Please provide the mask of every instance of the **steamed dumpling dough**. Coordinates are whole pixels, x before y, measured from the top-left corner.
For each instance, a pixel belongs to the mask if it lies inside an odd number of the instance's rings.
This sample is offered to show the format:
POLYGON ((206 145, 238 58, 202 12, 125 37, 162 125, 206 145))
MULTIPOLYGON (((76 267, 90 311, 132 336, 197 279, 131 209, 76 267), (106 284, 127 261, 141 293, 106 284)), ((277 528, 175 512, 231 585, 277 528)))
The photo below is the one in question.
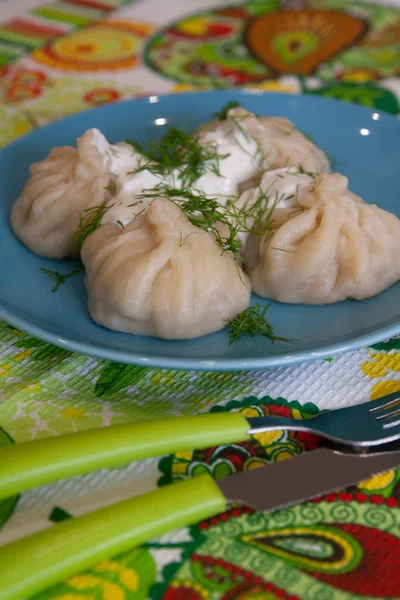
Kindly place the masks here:
POLYGON ((110 162, 107 152, 109 144, 102 134, 96 128, 85 132, 77 141, 77 148, 66 146, 53 148, 43 161, 32 164, 30 168, 30 178, 13 207, 10 218, 13 231, 25 245, 35 253, 45 257, 56 258, 70 257, 74 254, 76 238, 80 217, 85 209, 103 204, 106 200, 110 176, 109 172, 110 162))
POLYGON ((296 166, 301 167, 306 171, 314 173, 330 172, 330 165, 329 160, 323 151, 309 139, 300 132, 290 120, 280 117, 261 117, 260 120, 262 125, 272 141, 277 157, 274 167, 296 166))
POLYGON ((250 273, 253 291, 263 297, 289 303, 322 304, 337 302, 349 298, 361 299, 376 295, 400 279, 400 220, 394 215, 374 205, 369 205, 348 190, 348 179, 340 174, 319 175, 314 182, 299 195, 299 203, 305 209, 290 218, 279 227, 266 235, 259 245, 259 263, 250 273))
POLYGON ((156 198, 145 213, 129 223, 125 228, 111 224, 103 225, 87 238, 82 249, 82 257, 86 270, 86 285, 89 301, 89 311, 94 321, 112 330, 169 339, 195 338, 221 329, 226 325, 223 320, 233 318, 250 305, 250 284, 245 274, 238 271, 239 267, 230 252, 221 253, 221 248, 210 234, 192 225, 178 207, 167 199, 156 198))

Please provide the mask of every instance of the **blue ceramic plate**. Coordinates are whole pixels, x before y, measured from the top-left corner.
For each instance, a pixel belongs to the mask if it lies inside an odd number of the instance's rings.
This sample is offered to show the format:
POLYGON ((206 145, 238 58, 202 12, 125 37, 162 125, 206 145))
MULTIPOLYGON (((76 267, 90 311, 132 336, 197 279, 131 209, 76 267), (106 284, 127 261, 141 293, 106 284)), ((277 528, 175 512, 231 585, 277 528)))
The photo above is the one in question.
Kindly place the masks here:
MULTIPOLYGON (((261 115, 278 115, 288 117, 303 131, 313 137, 332 159, 333 168, 349 177, 351 189, 368 201, 400 215, 399 185, 400 179, 400 122, 394 117, 358 106, 312 96, 214 91, 145 98, 106 106, 71 116, 25 136, 7 147, 0 153, 0 315, 10 323, 35 336, 67 349, 126 363, 182 369, 212 369, 219 370, 252 369, 290 364, 324 357, 370 345, 400 331, 400 282, 374 298, 362 301, 347 301, 328 306, 287 305, 273 302, 268 315, 279 336, 299 339, 297 343, 272 343, 264 337, 244 338, 229 347, 227 330, 190 341, 168 341, 113 332, 95 324, 89 317, 83 274, 70 278, 55 294, 51 292, 52 282, 41 272, 41 267, 71 271, 71 262, 49 260, 36 256, 24 247, 12 234, 8 220, 11 207, 28 179, 28 167, 33 162, 43 159, 53 146, 72 144, 88 128, 97 127, 112 141, 133 138, 143 141, 160 136, 167 126, 193 128, 206 121, 229 100, 237 100, 247 108, 261 115)), ((253 296, 253 302, 260 302, 259 298, 253 296)))

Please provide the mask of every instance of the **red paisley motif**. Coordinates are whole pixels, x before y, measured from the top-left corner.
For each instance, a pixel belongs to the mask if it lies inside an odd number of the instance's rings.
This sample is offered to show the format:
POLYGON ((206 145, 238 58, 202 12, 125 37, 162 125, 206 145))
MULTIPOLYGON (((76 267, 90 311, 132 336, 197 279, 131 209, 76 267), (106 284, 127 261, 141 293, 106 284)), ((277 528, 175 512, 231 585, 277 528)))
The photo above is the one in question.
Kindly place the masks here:
POLYGON ((357 568, 347 573, 339 575, 314 572, 310 574, 315 578, 345 592, 371 597, 382 598, 398 598, 400 591, 400 539, 389 533, 358 524, 341 524, 337 523, 332 526, 347 533, 360 543, 363 549, 363 559, 357 568))
POLYGON ((202 596, 197 592, 193 589, 189 587, 181 585, 176 587, 174 586, 168 587, 163 596, 163 600, 203 600, 202 596))

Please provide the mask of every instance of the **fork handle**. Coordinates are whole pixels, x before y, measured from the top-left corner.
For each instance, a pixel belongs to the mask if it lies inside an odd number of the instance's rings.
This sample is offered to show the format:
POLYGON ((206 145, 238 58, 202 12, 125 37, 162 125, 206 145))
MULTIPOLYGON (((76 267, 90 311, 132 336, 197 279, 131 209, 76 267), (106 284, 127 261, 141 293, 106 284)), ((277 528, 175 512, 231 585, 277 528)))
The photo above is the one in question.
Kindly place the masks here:
POLYGON ((0 571, 1 591, 0 595, 2 600, 19 600, 32 595, 89 567, 97 562, 114 556, 174 529, 193 524, 222 512, 226 507, 226 499, 210 475, 202 475, 192 479, 172 484, 146 494, 117 503, 79 517, 65 521, 47 529, 10 543, 0 548, 0 571))
POLYGON ((84 431, 0 448, 0 499, 34 487, 76 475, 90 472, 102 468, 107 468, 125 464, 134 460, 158 456, 184 450, 188 450, 248 440, 249 422, 239 413, 220 412, 187 417, 148 421, 141 423, 120 425, 94 430, 84 431))

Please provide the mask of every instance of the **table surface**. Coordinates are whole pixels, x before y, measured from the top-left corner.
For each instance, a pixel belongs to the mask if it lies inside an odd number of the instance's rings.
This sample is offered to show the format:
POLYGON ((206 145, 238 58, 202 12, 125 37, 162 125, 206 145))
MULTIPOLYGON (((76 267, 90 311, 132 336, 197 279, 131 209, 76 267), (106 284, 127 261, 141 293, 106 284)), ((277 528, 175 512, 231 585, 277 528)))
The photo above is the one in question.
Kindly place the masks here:
MULTIPOLYGON (((400 2, 379 3, 338 0, 256 0, 216 5, 215 0, 141 0, 64 0, 42 3, 35 0, 0 0, 0 145, 62 116, 108 102, 147 94, 236 85, 292 93, 308 92, 356 102, 395 114, 400 112, 400 2), (265 31, 262 43, 247 26, 259 19, 265 31), (272 53, 272 29, 277 40, 272 53)), ((35 597, 41 600, 134 600, 146 598, 176 600, 274 600, 278 598, 310 600, 341 600, 365 598, 400 598, 400 468, 312 502, 267 515, 245 508, 234 508, 225 515, 169 535, 103 563, 35 597)), ((115 424, 153 419, 161 415, 188 415, 215 410, 216 406, 250 416, 269 414, 309 416, 322 409, 348 406, 400 390, 400 338, 385 340, 371 348, 304 365, 251 372, 188 372, 146 368, 110 363, 56 348, 0 323, 0 445, 115 424)), ((203 472, 219 477, 287 458, 316 447, 318 440, 304 434, 276 432, 255 436, 250 443, 179 453, 45 486, 0 503, 0 545, 115 501, 203 472)))

